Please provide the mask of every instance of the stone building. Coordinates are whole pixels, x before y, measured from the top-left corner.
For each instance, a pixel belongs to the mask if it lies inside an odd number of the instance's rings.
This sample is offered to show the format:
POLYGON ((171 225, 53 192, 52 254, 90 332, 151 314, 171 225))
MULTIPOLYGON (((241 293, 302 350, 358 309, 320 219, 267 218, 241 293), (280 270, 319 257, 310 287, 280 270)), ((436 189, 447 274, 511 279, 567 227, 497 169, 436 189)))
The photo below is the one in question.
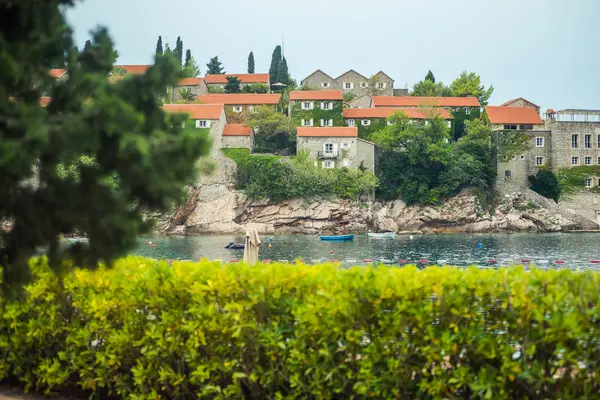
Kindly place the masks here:
POLYGON ((207 74, 204 78, 202 85, 203 93, 209 93, 211 88, 224 89, 227 82, 228 84, 227 77, 236 76, 240 81, 240 86, 243 87, 254 84, 266 85, 267 94, 270 92, 270 79, 268 73, 258 73, 256 74, 207 74))
POLYGON ((315 160, 315 166, 319 165, 323 168, 357 168, 362 167, 374 172, 375 164, 375 145, 368 141, 358 138, 358 131, 356 127, 299 127, 297 130, 297 152, 308 152, 311 158, 315 160))
POLYGON ((357 127, 359 137, 363 139, 370 139, 372 133, 376 132, 384 128, 390 123, 386 119, 396 112, 401 111, 405 113, 410 120, 416 122, 429 120, 435 117, 439 117, 447 120, 448 126, 451 127, 452 116, 448 109, 439 109, 399 108, 345 108, 343 111, 344 122, 346 126, 353 127, 357 127))
POLYGON ((201 95, 206 94, 206 88, 203 84, 202 86, 203 78, 186 78, 181 80, 173 87, 172 94, 172 102, 176 102, 182 100, 181 92, 187 90, 197 97, 201 95))
POLYGON ((497 180, 513 182, 524 185, 528 185, 528 177, 537 173, 539 169, 550 166, 552 150, 551 132, 545 128, 544 123, 535 109, 528 107, 504 106, 486 106, 485 111, 485 116, 489 121, 493 130, 499 135, 511 132, 520 132, 529 136, 528 150, 507 160, 499 158, 497 164, 497 180))
POLYGON ((246 122, 248 115, 255 107, 263 105, 271 106, 276 109, 279 104, 281 98, 281 94, 205 94, 197 97, 197 100, 204 104, 219 104, 224 105, 226 115, 229 123, 242 123, 246 122))
POLYGON ((350 108, 368 108, 371 106, 372 96, 367 94, 365 94, 357 97, 347 103, 347 107, 350 108))
POLYGON ((343 93, 339 90, 326 90, 322 91, 310 90, 292 91, 289 95, 289 101, 288 114, 298 126, 319 126, 323 127, 332 126, 343 126, 343 119, 342 115, 343 103, 343 93))
POLYGON ((320 70, 316 70, 301 81, 301 86, 305 86, 315 90, 329 90, 333 89, 340 90, 345 94, 350 93, 358 97, 366 94, 373 95, 388 95, 392 96, 394 92, 393 86, 395 81, 381 70, 370 78, 369 78, 353 70, 349 70, 339 76, 334 78, 320 70))
POLYGON ((579 168, 585 175, 582 179, 581 188, 578 192, 562 198, 559 203, 566 208, 591 220, 600 223, 600 110, 591 110, 569 109, 557 111, 551 109, 546 112, 545 128, 551 132, 551 152, 550 159, 553 171, 557 172, 565 168, 579 168))
POLYGON ((518 97, 520 98, 513 99, 501 104, 501 106, 508 107, 527 107, 535 109, 538 115, 540 115, 540 107, 537 105, 533 103, 522 97, 518 97))
POLYGON ((222 148, 249 148, 252 152, 254 138, 253 131, 250 127, 242 124, 226 124, 223 131, 222 148))
POLYGON ((148 69, 153 66, 150 64, 146 64, 142 65, 114 65, 113 69, 116 70, 124 70, 125 74, 140 75, 141 75, 145 74, 148 69))

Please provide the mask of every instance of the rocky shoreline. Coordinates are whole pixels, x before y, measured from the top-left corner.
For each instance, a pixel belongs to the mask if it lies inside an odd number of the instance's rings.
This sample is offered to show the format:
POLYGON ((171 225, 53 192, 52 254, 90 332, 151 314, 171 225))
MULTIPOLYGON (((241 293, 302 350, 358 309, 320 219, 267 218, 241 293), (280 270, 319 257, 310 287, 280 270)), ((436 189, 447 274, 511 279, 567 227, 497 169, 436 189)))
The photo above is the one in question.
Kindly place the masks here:
POLYGON ((563 232, 577 230, 595 230, 599 228, 596 223, 562 208, 555 203, 526 188, 520 188, 516 191, 500 191, 493 212, 484 208, 476 195, 468 189, 438 205, 432 206, 408 205, 402 201, 364 203, 342 200, 313 200, 293 199, 278 203, 249 200, 243 193, 223 184, 210 184, 191 189, 188 201, 167 215, 158 216, 157 233, 169 235, 218 234, 243 233, 250 226, 262 233, 316 234, 320 232, 336 234, 343 233, 364 233, 368 231, 388 230, 403 234, 526 232, 563 232))

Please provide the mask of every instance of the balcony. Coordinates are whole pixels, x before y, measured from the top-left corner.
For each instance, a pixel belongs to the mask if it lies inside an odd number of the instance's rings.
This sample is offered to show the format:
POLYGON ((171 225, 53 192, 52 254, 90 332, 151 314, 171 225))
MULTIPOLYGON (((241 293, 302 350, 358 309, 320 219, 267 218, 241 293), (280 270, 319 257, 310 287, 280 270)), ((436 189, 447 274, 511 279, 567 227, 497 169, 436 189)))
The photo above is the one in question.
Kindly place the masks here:
POLYGON ((329 152, 319 151, 318 152, 318 158, 321 159, 335 159, 339 157, 339 153, 337 150, 329 152))

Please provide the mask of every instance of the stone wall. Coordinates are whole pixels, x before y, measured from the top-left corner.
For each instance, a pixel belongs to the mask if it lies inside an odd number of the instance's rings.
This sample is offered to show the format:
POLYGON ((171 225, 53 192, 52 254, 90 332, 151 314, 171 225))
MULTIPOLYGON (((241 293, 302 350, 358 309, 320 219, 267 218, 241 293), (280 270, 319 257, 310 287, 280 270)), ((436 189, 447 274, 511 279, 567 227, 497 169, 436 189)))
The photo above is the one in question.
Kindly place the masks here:
POLYGON ((329 90, 334 89, 335 84, 335 80, 326 74, 319 70, 318 70, 303 80, 301 83, 302 86, 307 86, 314 89, 325 90, 329 90), (327 87, 323 87, 322 84, 326 82, 330 85, 327 87))
POLYGON ((203 185, 210 184, 231 184, 235 183, 236 170, 236 166, 234 162, 223 154, 221 150, 224 147, 223 134, 224 127, 227 122, 225 114, 222 112, 220 119, 211 121, 210 135, 212 142, 210 155, 202 158, 198 162, 203 164, 208 163, 212 164, 214 168, 212 174, 201 174, 198 178, 198 183, 203 185))
POLYGON ((349 168, 357 168, 360 164, 357 157, 357 138, 353 137, 297 137, 297 152, 306 151, 310 152, 310 157, 316 161, 318 165, 323 165, 323 161, 329 160, 334 162, 336 168, 348 167, 349 168), (324 145, 327 143, 334 144, 334 152, 336 147, 337 149, 338 156, 320 160, 318 157, 318 153, 324 151, 324 145), (343 147, 345 143, 348 147, 343 147))
POLYGON ((176 102, 182 99, 181 95, 181 91, 186 90, 184 89, 189 89, 197 96, 206 94, 206 86, 201 84, 200 85, 182 86, 173 86, 172 102, 176 102))
POLYGON ((349 108, 370 108, 372 99, 370 95, 363 95, 356 98, 348 103, 349 108))
POLYGON ((397 88, 393 89, 393 96, 398 97, 408 96, 409 94, 409 89, 405 88, 406 89, 395 89, 397 88))
MULTIPOLYGON (((348 71, 335 79, 318 70, 301 81, 301 85, 320 90, 324 90, 337 89, 341 90, 345 93, 353 93, 359 96, 370 93, 369 83, 369 78, 360 74, 353 70, 348 71), (344 83, 353 83, 352 89, 346 89, 344 83), (329 83, 329 87, 322 87, 324 82, 329 83)), ((381 71, 374 75, 375 82, 380 82, 385 84, 385 88, 378 90, 378 95, 390 96, 394 95, 393 80, 381 71)))
POLYGON ((253 145, 252 136, 223 136, 222 141, 223 148, 245 148, 252 149, 253 145))
POLYGON ((522 98, 518 98, 508 104, 506 104, 506 106, 511 107, 527 107, 535 109, 538 114, 540 113, 540 108, 536 105, 522 98))
POLYGON ((362 75, 357 73, 356 71, 350 70, 345 73, 336 79, 334 88, 340 90, 344 93, 352 93, 357 96, 361 96, 368 93, 369 89, 369 79, 362 75), (352 88, 346 88, 346 84, 352 84, 352 88))
POLYGON ((375 170, 375 147, 374 143, 359 138, 357 141, 357 160, 359 167, 362 163, 363 166, 372 172, 376 171, 375 170))
POLYGON ((579 158, 579 165, 584 165, 585 157, 591 157, 591 165, 598 165, 598 158, 600 155, 599 139, 600 135, 600 122, 576 122, 554 121, 546 121, 546 129, 552 130, 552 166, 554 170, 564 167, 572 167, 571 158, 575 156, 579 158), (591 147, 586 149, 584 144, 585 135, 591 135, 591 147), (578 147, 573 149, 572 145, 572 135, 578 135, 578 147))
POLYGON ((531 138, 529 142, 529 150, 512 158, 511 160, 504 162, 499 160, 497 167, 497 180, 500 182, 509 181, 523 185, 527 185, 529 175, 535 175, 539 171, 540 167, 551 165, 552 143, 551 132, 546 130, 533 130, 531 131, 525 131, 531 138), (543 146, 538 147, 535 140, 540 137, 543 138, 543 146), (536 157, 543 157, 543 165, 536 165, 536 157), (506 177, 507 171, 510 171, 510 177, 506 177))
POLYGON ((582 191, 568 196, 565 198, 559 200, 559 205, 564 208, 572 212, 583 216, 591 221, 598 222, 600 221, 600 194, 589 191, 583 190, 582 191))

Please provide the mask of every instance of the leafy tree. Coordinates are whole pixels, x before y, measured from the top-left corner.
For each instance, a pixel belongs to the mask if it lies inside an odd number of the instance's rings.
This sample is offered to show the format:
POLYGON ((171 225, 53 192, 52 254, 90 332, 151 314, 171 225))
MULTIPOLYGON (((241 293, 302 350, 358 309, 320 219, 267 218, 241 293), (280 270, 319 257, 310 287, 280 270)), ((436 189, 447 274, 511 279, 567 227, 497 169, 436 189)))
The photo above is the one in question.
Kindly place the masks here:
POLYGON ((383 94, 383 89, 379 88, 379 86, 380 80, 378 75, 372 75, 369 79, 368 83, 367 94, 370 96, 379 96, 383 94))
POLYGON ((275 48, 272 55, 271 66, 270 64, 269 72, 271 83, 277 83, 277 79, 279 78, 279 67, 282 60, 282 51, 281 46, 277 45, 275 48))
POLYGON ((255 62, 253 53, 252 50, 249 54, 248 59, 248 63, 247 72, 250 74, 254 74, 255 72, 255 62))
POLYGON ((528 178, 531 184, 531 189, 540 194, 557 202, 560 199, 561 191, 557 177, 552 171, 545 169, 541 169, 535 176, 533 175, 529 176, 528 178))
POLYGON ((225 72, 220 61, 219 62, 218 56, 214 56, 216 57, 211 58, 208 64, 207 65, 207 74, 224 74, 225 72))
POLYGON ((431 70, 429 70, 424 80, 428 80, 434 83, 436 82, 435 78, 431 70))
POLYGON ((411 94, 413 96, 439 97, 446 96, 453 96, 452 90, 441 82, 434 82, 430 80, 426 79, 414 84, 411 94))
POLYGON ((242 92, 245 93, 260 93, 265 94, 263 93, 268 93, 269 87, 268 85, 260 83, 256 83, 252 84, 249 84, 242 87, 242 92))
POLYGON ((150 227, 141 214, 145 211, 165 212, 184 194, 184 185, 195 178, 194 164, 200 156, 209 153, 209 139, 191 130, 182 130, 183 115, 164 115, 158 97, 181 77, 179 67, 166 57, 159 57, 147 73, 110 84, 107 78, 113 68, 114 56, 111 40, 103 28, 93 33, 91 47, 76 56, 73 50, 72 32, 66 24, 62 8, 73 4, 69 1, 24 1, 0 4, 0 16, 20 23, 0 25, 0 40, 3 55, 0 59, 0 84, 6 96, 0 96, 0 122, 2 139, 0 145, 0 219, 12 221, 12 229, 0 234, 0 256, 4 284, 10 286, 28 275, 27 259, 39 249, 44 248, 53 267, 64 272, 60 259, 74 257, 78 266, 93 265, 101 259, 107 262, 124 254, 137 244, 137 235, 150 227), (60 235, 76 231, 86 233, 90 244, 66 250, 59 246, 60 235), (48 67, 56 63, 66 64, 68 79, 57 81, 48 76, 48 67), (46 91, 53 99, 45 109, 39 105, 39 98, 46 91), (74 175, 60 174, 63 169, 74 170, 74 175), (116 191, 115 176, 119 183, 116 191))
POLYGON ((191 103, 196 101, 197 97, 197 96, 193 91, 193 90, 189 88, 185 88, 180 90, 180 96, 182 100, 186 103, 191 103))
POLYGON ((191 50, 188 49, 186 52, 186 58, 184 66, 184 73, 186 77, 196 77, 200 75, 200 70, 196 62, 191 53, 191 50))
POLYGON ((162 38, 163 37, 159 36, 157 41, 155 55, 158 56, 163 55, 163 49, 162 38))
POLYGON ((345 92, 343 95, 343 97, 344 107, 348 107, 350 102, 354 100, 357 96, 355 93, 351 92, 345 92))
POLYGON ((227 76, 226 79, 227 79, 227 83, 225 86, 225 92, 228 93, 240 93, 241 91, 241 83, 238 77, 236 76, 227 76))
POLYGON ((487 105, 490 97, 494 90, 493 85, 486 89, 485 87, 481 82, 481 77, 473 72, 469 73, 463 71, 459 77, 453 81, 451 88, 454 96, 459 97, 465 97, 472 96, 477 97, 482 106, 487 105))
POLYGON ((256 129, 255 139, 256 147, 264 151, 270 151, 274 152, 281 149, 289 149, 293 150, 295 145, 295 138, 296 126, 290 117, 274 110, 274 108, 269 106, 257 106, 249 117, 247 124, 256 129))

